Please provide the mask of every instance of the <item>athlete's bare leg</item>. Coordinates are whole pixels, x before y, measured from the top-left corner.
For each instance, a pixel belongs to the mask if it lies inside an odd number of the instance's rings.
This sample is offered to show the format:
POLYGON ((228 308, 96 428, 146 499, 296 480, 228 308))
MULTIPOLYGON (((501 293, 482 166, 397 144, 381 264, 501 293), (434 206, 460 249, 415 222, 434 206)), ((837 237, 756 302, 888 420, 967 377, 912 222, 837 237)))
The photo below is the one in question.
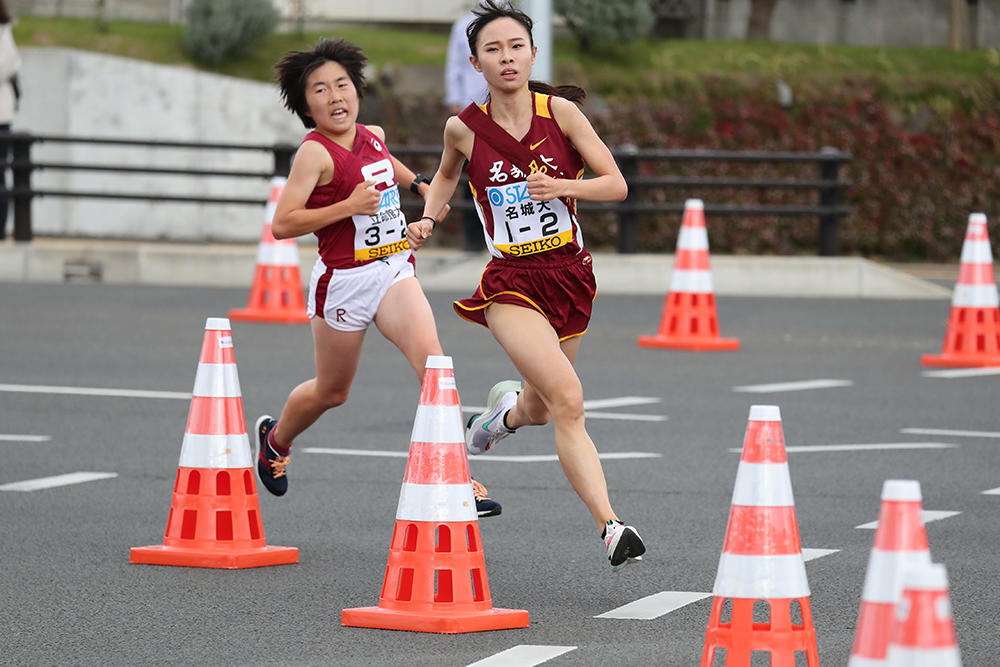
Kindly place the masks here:
POLYGON ((327 410, 345 403, 358 367, 365 331, 340 331, 329 326, 321 316, 312 318, 311 324, 314 340, 316 377, 302 383, 292 390, 283 409, 273 434, 275 443, 280 447, 288 447, 296 437, 310 426, 327 410))
POLYGON ((603 528, 607 520, 618 520, 609 501, 606 482, 596 448, 585 428, 582 386, 573 366, 580 343, 580 337, 575 337, 561 343, 545 317, 535 310, 508 304, 493 304, 486 309, 486 318, 491 332, 506 352, 526 382, 515 406, 507 413, 507 425, 513 429, 522 425, 545 423, 550 415, 554 426, 556 449, 565 474, 599 526, 603 528))
POLYGON ((418 382, 422 382, 427 355, 443 355, 442 349, 438 339, 434 317, 430 306, 416 278, 411 277, 402 280, 391 286, 382 300, 375 317, 375 323, 381 333, 401 350, 418 376, 418 382))

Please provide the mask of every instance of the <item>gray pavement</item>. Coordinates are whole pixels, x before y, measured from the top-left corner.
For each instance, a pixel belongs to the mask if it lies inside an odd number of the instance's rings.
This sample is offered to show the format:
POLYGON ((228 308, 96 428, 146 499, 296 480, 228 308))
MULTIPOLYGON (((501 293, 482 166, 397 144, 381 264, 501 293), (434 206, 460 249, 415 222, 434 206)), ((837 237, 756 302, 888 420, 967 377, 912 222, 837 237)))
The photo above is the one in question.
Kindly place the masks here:
MULTIPOLYGON (((806 564, 822 664, 846 664, 873 532, 855 527, 878 518, 880 484, 887 478, 913 478, 922 483, 925 509, 961 513, 926 524, 933 558, 948 565, 959 641, 965 665, 995 665, 997 652, 1000 497, 982 492, 1000 487, 1000 422, 996 414, 997 376, 927 377, 919 356, 941 347, 949 305, 945 298, 788 298, 719 296, 721 333, 743 343, 736 353, 692 353, 638 348, 635 337, 655 332, 664 294, 601 294, 577 364, 589 401, 644 397, 657 401, 595 411, 668 418, 657 421, 591 416, 587 426, 601 453, 649 452, 658 458, 605 460, 604 465, 615 510, 639 528, 650 549, 644 563, 612 575, 595 528, 555 462, 520 463, 495 457, 553 454, 551 427, 526 429, 471 467, 505 508, 502 516, 480 522, 493 604, 531 612, 529 629, 451 636, 341 628, 340 609, 375 604, 381 587, 405 459, 308 453, 306 447, 406 452, 415 409, 418 382, 399 353, 371 331, 349 403, 327 414, 295 444, 289 496, 259 500, 268 543, 299 547, 298 565, 231 571, 129 565, 128 549, 161 542, 188 409, 188 400, 43 393, 7 388, 0 392, 0 433, 47 436, 39 441, 0 440, 5 456, 0 485, 77 471, 113 472, 114 478, 30 492, 0 491, 4 533, 4 659, 9 664, 121 664, 468 665, 520 644, 576 647, 545 665, 697 665, 711 603, 708 598, 646 621, 594 617, 660 591, 710 592, 723 542, 737 464, 750 404, 779 404, 787 446, 940 442, 947 448, 793 452, 788 456, 803 547, 838 550, 806 564), (737 386, 836 378, 850 384, 798 391, 735 392, 737 386)), ((244 305, 247 288, 11 282, 0 284, 0 384, 191 392, 205 319, 244 305)), ((311 341, 307 326, 232 323, 246 419, 279 410, 288 390, 311 373, 311 341)), ((481 405, 490 386, 514 371, 488 333, 453 316, 449 302, 472 291, 469 285, 429 290, 446 353, 453 357, 462 402, 481 405)))

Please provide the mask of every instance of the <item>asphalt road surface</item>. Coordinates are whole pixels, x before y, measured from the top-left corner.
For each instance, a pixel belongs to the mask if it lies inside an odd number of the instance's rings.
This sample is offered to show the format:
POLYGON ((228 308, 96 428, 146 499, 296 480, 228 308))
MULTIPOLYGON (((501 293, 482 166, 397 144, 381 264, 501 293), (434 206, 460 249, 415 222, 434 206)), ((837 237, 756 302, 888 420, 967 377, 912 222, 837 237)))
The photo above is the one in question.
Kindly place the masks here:
MULTIPOLYGON (((877 519, 882 482, 890 477, 920 480, 932 558, 947 565, 960 649, 966 666, 1000 664, 1000 539, 1000 496, 983 492, 1000 488, 1000 375, 934 376, 920 364, 921 353, 940 351, 949 306, 946 301, 719 298, 722 335, 742 340, 737 352, 695 353, 638 348, 636 336, 656 332, 661 297, 600 296, 577 364, 588 403, 588 429, 604 459, 611 500, 620 515, 639 529, 649 548, 643 563, 612 573, 596 528, 555 460, 551 426, 523 430, 471 464, 472 472, 503 505, 503 515, 480 521, 493 606, 529 610, 530 628, 458 635, 440 635, 341 627, 341 609, 377 604, 420 385, 404 358, 372 329, 348 404, 330 412, 297 440, 289 470, 290 492, 281 499, 262 492, 260 504, 268 544, 299 547, 299 564, 231 571, 129 564, 129 547, 162 543, 206 318, 244 305, 247 291, 156 287, 0 284, 0 514, 2 526, 1 664, 377 665, 698 665, 739 456, 751 404, 780 406, 802 543, 812 555, 806 566, 822 664, 844 665, 850 653, 873 531, 859 527, 877 519), (73 473, 105 473, 33 490, 25 483, 73 473), (665 592, 647 601, 652 618, 626 618, 625 605, 665 592)), ((313 372, 309 327, 233 322, 234 345, 248 427, 264 412, 278 413, 290 389, 313 372)), ((454 361, 459 392, 466 406, 482 405, 492 383, 516 375, 489 333, 454 316, 449 301, 465 294, 431 293, 443 345, 454 361)))

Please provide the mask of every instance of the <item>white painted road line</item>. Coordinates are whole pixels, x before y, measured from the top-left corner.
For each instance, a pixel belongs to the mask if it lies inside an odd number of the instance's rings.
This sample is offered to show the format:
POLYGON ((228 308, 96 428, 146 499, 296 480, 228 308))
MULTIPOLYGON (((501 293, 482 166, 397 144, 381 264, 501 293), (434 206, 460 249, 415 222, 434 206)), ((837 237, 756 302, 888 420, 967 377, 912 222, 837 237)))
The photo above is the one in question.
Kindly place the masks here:
MULTIPOLYGON (((629 413, 605 412, 594 411, 598 409, 661 403, 661 399, 656 397, 628 396, 616 398, 584 400, 585 418, 631 421, 662 422, 669 418, 664 415, 656 415, 629 413)), ((463 406, 461 410, 465 413, 480 413, 486 410, 486 406, 463 406)))
POLYGON ((51 436, 41 435, 11 434, 0 434, 0 441, 7 442, 46 442, 51 440, 51 436))
POLYGON ((641 405, 655 404, 661 402, 661 398, 653 397, 626 396, 618 398, 604 399, 584 400, 584 410, 623 407, 641 405))
POLYGON ((1000 438, 1000 432, 990 431, 955 430, 926 428, 904 428, 899 431, 904 434, 945 436, 958 437, 983 438, 1000 438))
POLYGON ((983 368, 970 368, 922 371, 922 376, 930 378, 947 378, 945 379, 976 377, 983 376, 1000 375, 1000 368, 996 367, 987 367, 983 368))
POLYGON ((668 417, 664 415, 650 415, 631 413, 622 413, 600 412, 584 411, 585 418, 590 418, 616 420, 635 421, 660 422, 666 421, 668 417))
POLYGON ((699 592, 663 591, 632 602, 594 617, 595 618, 629 619, 636 620, 652 620, 692 603, 712 596, 712 593, 699 592))
POLYGON ((850 386, 854 384, 851 380, 833 379, 817 379, 812 380, 778 383, 737 386, 732 388, 733 391, 747 393, 771 393, 795 391, 850 386))
POLYGON ((803 548, 802 549, 803 560, 806 562, 839 552, 839 549, 809 548, 803 548))
POLYGON ((147 398, 185 400, 191 400, 192 393, 180 392, 157 391, 105 388, 34 385, 0 384, 0 391, 4 392, 93 396, 114 397, 147 398))
POLYGON ((100 472, 76 472, 66 474, 0 485, 0 491, 21 491, 25 492, 51 488, 117 477, 118 473, 100 472))
MULTIPOLYGON (((938 449, 957 448, 956 444, 932 442, 904 442, 902 443, 842 444, 803 446, 790 446, 785 448, 788 453, 813 453, 882 450, 905 450, 938 449)), ((732 448, 728 451, 735 453, 742 453, 742 448, 732 448)))
MULTIPOLYGON (((389 451, 334 448, 304 447, 302 453, 398 458, 408 458, 409 451, 389 451)), ((557 455, 492 455, 472 457, 473 460, 484 462, 490 461, 504 463, 520 463, 553 462, 558 461, 557 455)), ((647 452, 609 452, 599 454, 599 458, 605 460, 615 460, 661 458, 663 454, 647 452)))
POLYGON ((996 487, 998 488, 995 488, 983 491, 982 494, 987 495, 1000 495, 1000 487, 996 487))
MULTIPOLYGON (((922 510, 921 515, 924 524, 952 517, 962 513, 959 511, 946 511, 922 510)), ((858 529, 877 529, 879 522, 876 520, 871 522, 859 525, 854 528, 858 529)))
POLYGON ((531 667, 548 661, 576 649, 577 646, 518 645, 477 662, 471 663, 466 667, 531 667))

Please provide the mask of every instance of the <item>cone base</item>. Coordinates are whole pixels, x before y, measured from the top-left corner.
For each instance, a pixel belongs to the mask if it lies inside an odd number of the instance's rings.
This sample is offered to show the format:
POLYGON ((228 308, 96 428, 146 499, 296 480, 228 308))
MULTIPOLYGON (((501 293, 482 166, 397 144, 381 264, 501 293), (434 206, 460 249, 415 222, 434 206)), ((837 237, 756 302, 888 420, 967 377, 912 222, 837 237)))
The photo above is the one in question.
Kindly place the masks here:
POLYGON ((522 628, 529 627, 529 611, 496 608, 480 612, 458 613, 426 611, 415 612, 392 610, 379 607, 345 609, 342 612, 342 626, 450 634, 522 628))
POLYGON ((985 367, 1000 366, 1000 355, 955 355, 945 353, 937 355, 926 354, 922 355, 922 365, 926 366, 947 367, 985 367))
POLYGON ((298 549, 294 547, 270 546, 245 551, 223 552, 213 549, 181 548, 162 545, 153 545, 144 547, 133 547, 130 551, 130 563, 141 564, 224 569, 238 569, 298 563, 298 549))
POLYGON ((690 337, 670 337, 656 335, 652 336, 639 336, 637 342, 640 347, 667 349, 676 349, 698 351, 714 351, 737 350, 740 346, 739 339, 728 338, 690 337))
POLYGON ((310 318, 308 318, 304 312, 297 311, 285 311, 267 310, 248 308, 242 309, 233 309, 229 311, 228 317, 232 320, 284 324, 302 324, 310 322, 310 318))

